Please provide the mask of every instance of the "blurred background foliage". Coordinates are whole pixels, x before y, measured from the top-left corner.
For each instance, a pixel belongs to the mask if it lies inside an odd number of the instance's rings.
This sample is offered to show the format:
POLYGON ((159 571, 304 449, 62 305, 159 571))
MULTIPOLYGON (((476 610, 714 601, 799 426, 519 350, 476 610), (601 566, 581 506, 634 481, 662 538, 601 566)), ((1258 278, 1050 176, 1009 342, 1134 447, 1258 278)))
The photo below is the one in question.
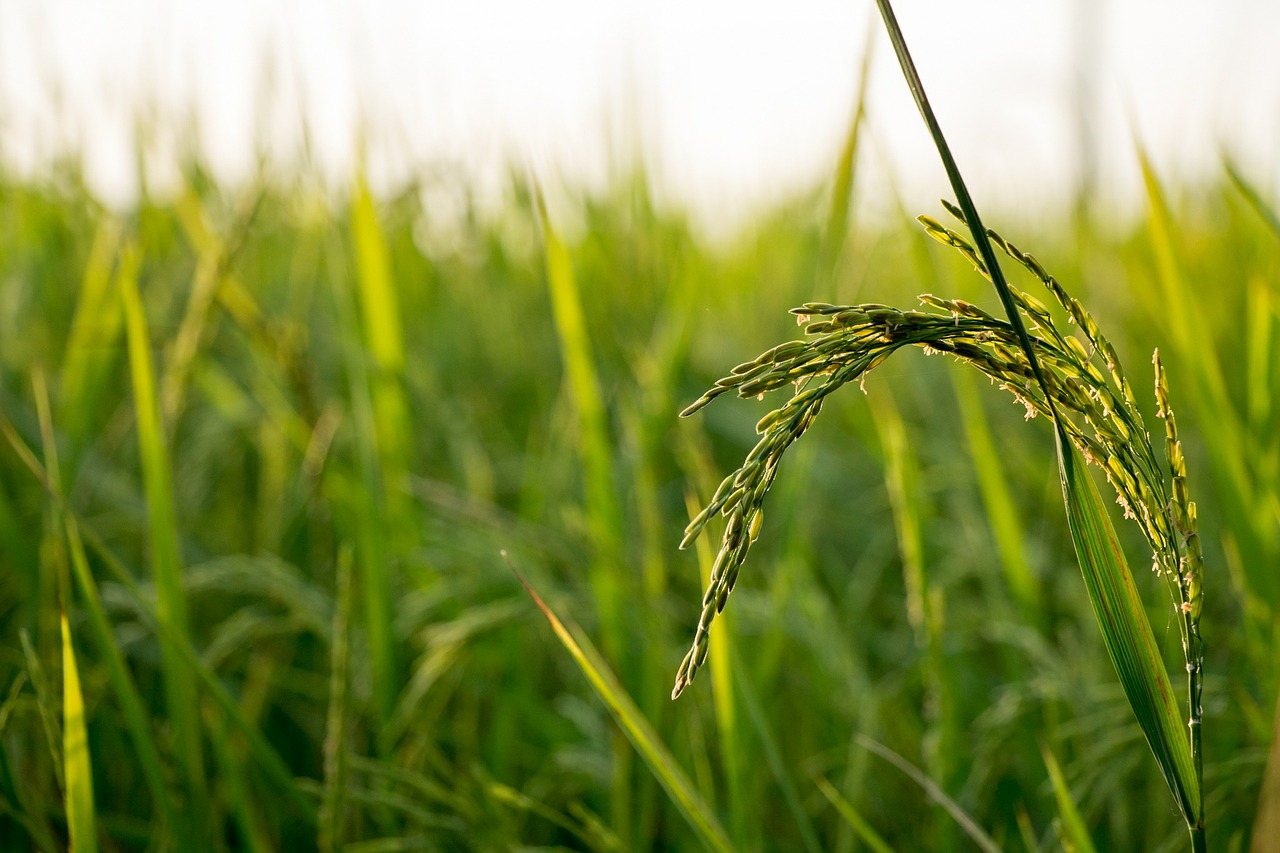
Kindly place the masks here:
MULTIPOLYGON (((840 222, 833 247, 828 189, 797 192, 716 240, 652 192, 643 168, 620 168, 604 190, 549 185, 551 233, 539 221, 537 189, 513 172, 500 205, 482 205, 446 172, 427 172, 392 196, 373 198, 359 174, 345 194, 326 192, 302 170, 224 188, 189 161, 179 191, 122 214, 101 207, 70 164, 33 177, 0 176, 0 847, 60 849, 68 835, 61 610, 66 609, 85 703, 97 840, 103 850, 698 849, 701 845, 498 556, 502 548, 556 611, 579 622, 740 850, 968 849, 964 829, 913 780, 866 746, 868 738, 913 763, 1004 849, 1057 849, 1076 808, 1098 849, 1180 849, 1185 831, 1104 656, 1065 528, 1049 428, 952 362, 910 351, 875 370, 860 393, 838 394, 781 470, 763 529, 723 623, 712 675, 671 704, 669 686, 692 631, 702 591, 698 550, 675 550, 690 513, 749 449, 766 403, 724 400, 688 421, 675 415, 729 367, 799 333, 786 309, 806 301, 889 303, 910 308, 922 291, 995 306, 981 279, 914 225, 912 215, 840 222), (1055 796, 1045 754, 1062 766, 1067 801, 1055 796)), ((1211 849, 1247 850, 1274 731, 1280 447, 1276 400, 1279 228, 1246 177, 1227 169, 1215 185, 1163 187, 1150 172, 1144 217, 1047 210, 1031 225, 985 210, 988 223, 1036 257, 1089 307, 1122 356, 1151 425, 1150 352, 1158 345, 1168 367, 1206 549, 1205 774, 1211 849)), ((1153 576, 1143 589, 1169 661, 1180 660, 1170 603, 1153 576)), ((1136 529, 1120 528, 1140 583, 1147 557, 1136 529)))

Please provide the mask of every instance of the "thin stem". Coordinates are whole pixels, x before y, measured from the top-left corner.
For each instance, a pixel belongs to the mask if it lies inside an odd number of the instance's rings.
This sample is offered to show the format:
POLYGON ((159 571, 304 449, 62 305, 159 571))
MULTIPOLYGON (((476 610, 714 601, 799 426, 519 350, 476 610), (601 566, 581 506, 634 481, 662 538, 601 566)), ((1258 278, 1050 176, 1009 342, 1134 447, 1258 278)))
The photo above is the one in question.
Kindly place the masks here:
POLYGON ((1022 348, 1026 354, 1033 373, 1047 400, 1055 422, 1059 420, 1038 360, 1032 348, 1030 338, 1020 315, 989 238, 930 104, 889 0, 877 0, 877 4, 912 95, 933 139, 974 242, 1022 348))

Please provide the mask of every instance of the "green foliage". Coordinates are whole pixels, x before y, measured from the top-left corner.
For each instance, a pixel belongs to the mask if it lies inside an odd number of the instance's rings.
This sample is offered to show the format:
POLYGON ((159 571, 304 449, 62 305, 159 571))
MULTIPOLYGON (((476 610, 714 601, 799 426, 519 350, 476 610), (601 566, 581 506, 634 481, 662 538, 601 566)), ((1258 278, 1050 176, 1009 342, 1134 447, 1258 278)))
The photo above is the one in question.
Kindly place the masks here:
MULTIPOLYGON (((466 189, 432 177, 392 198, 321 196, 306 178, 265 177, 239 192, 208 185, 197 170, 174 199, 148 199, 128 217, 102 210, 72 173, 22 180, 1 176, 0 315, 0 849, 63 849, 69 839, 66 744, 64 651, 74 647, 92 780, 92 815, 103 850, 190 849, 190 789, 201 786, 211 849, 447 848, 700 849, 703 843, 497 557, 504 547, 561 615, 573 614, 644 719, 655 750, 698 789, 708 821, 739 850, 904 849, 967 843, 958 813, 1002 849, 1054 845, 1064 789, 1098 850, 1179 848, 1186 833, 1144 748, 1082 592, 1043 431, 1022 426, 1023 409, 981 382, 958 408, 950 363, 906 351, 866 377, 871 407, 856 392, 836 396, 780 469, 723 637, 712 636, 711 677, 671 707, 664 685, 697 618, 698 560, 675 550, 690 488, 703 506, 765 411, 750 400, 678 422, 673 416, 727 365, 786 336, 788 306, 863 292, 898 303, 924 290, 965 293, 971 264, 931 246, 929 282, 919 280, 920 230, 904 222, 859 222, 837 250, 829 208, 813 194, 781 204, 718 244, 652 197, 642 173, 597 194, 563 198, 550 260, 532 189, 513 179, 500 206, 483 207, 466 189), (923 576, 924 632, 909 615, 907 578, 923 576), (931 781, 926 789, 866 745, 882 744, 931 781), (443 192, 459 200, 455 219, 426 202, 443 192), (990 468, 993 446, 1002 469, 981 485, 974 466, 990 468), (1062 767, 1051 784, 1040 742, 1062 767)), ((1257 501, 1241 516, 1233 476, 1209 461, 1234 455, 1255 499, 1275 494, 1276 410, 1271 403, 1280 244, 1252 200, 1225 178, 1221 186, 1166 195, 1178 278, 1160 279, 1149 226, 1119 227, 1082 257, 1069 230, 1021 234, 1073 288, 1132 365, 1159 344, 1167 360, 1205 562, 1205 773, 1211 848, 1250 831, 1262 782, 1279 675, 1266 569, 1280 560, 1257 501), (1224 397, 1247 441, 1207 448, 1209 410, 1180 389, 1190 353, 1162 337, 1159 294, 1207 278, 1248 283, 1218 306, 1187 303, 1200 344, 1216 351, 1224 397), (1266 309, 1240 329, 1246 303, 1266 309)), ((1180 632, 1161 580, 1135 580, 1166 661, 1179 659, 1180 632)), ((1116 532, 1133 565, 1150 548, 1134 526, 1116 532)))

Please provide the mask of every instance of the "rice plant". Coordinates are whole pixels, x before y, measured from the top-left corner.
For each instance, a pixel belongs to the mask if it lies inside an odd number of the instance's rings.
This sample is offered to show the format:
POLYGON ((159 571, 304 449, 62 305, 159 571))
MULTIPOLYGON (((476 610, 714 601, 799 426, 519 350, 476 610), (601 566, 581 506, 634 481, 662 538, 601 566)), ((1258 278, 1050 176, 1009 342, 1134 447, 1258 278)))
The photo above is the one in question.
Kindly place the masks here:
MULTIPOLYGON (((931 355, 949 356, 977 370, 1024 405, 1028 418, 1053 417, 1054 410, 1072 414, 1060 420, 1074 448, 1107 476, 1126 518, 1136 521, 1152 550, 1152 569, 1166 581, 1179 618, 1192 707, 1190 755, 1199 755, 1199 710, 1203 654, 1199 632, 1203 560, 1197 531, 1196 504, 1188 498, 1185 464, 1159 353, 1154 354, 1155 393, 1165 432, 1165 462, 1158 459, 1116 352, 1087 311, 1036 260, 992 231, 987 235, 1015 261, 1038 278, 1085 339, 1061 332, 1043 301, 1012 287, 1014 301, 1031 334, 1030 343, 1042 367, 1043 384, 1039 383, 1012 325, 965 301, 922 294, 919 300, 933 311, 902 310, 881 304, 837 305, 811 302, 791 310, 805 330, 805 339, 785 342, 734 368, 680 414, 689 417, 725 392, 752 399, 788 386, 794 389, 789 400, 760 419, 755 429, 761 437, 738 469, 724 478, 708 505, 688 524, 681 546, 686 548, 718 513, 727 519, 693 642, 677 673, 673 699, 687 687, 707 658, 711 624, 726 602, 763 521, 764 501, 785 452, 810 428, 828 397, 843 386, 863 381, 867 373, 903 347, 918 346, 931 355)), ((1162 707, 1152 706, 1138 717, 1156 750, 1172 787, 1180 784, 1177 752, 1165 744, 1176 730, 1161 729, 1162 707)), ((924 216, 919 219, 929 234, 962 254, 985 278, 990 276, 970 242, 935 220, 924 216)), ((1179 799, 1190 818, 1195 802, 1189 791, 1179 799)), ((1145 666, 1160 658, 1155 650, 1133 666, 1145 666)), ((1125 639, 1108 639, 1118 647, 1125 639)))
POLYGON ((1165 464, 1158 460, 1117 353, 1090 315, 1035 258, 984 227, 932 110, 889 1, 877 1, 906 80, 945 166, 960 206, 944 202, 948 212, 969 229, 973 242, 929 217, 919 217, 929 235, 959 252, 997 291, 1008 319, 1000 319, 963 300, 921 295, 920 300, 935 311, 900 310, 883 304, 837 305, 810 302, 791 311, 805 328, 806 340, 785 342, 736 367, 680 414, 688 417, 727 391, 749 399, 792 385, 791 399, 760 419, 755 430, 761 437, 736 471, 725 477, 704 509, 689 523, 680 547, 685 548, 717 513, 727 519, 692 643, 677 672, 672 698, 679 697, 707 658, 711 624, 724 607, 762 525, 765 496, 775 481, 783 454, 811 427, 830 394, 852 382, 861 382, 868 372, 906 345, 950 356, 980 371, 1025 406, 1028 419, 1042 414, 1054 426, 1060 474, 1069 526, 1086 585, 1110 657, 1139 724, 1187 824, 1194 851, 1205 849, 1201 740, 1203 649, 1200 634, 1203 572, 1195 503, 1188 498, 1185 463, 1158 349, 1153 357, 1158 415, 1165 424, 1165 464), (1105 472, 1126 518, 1136 521, 1152 550, 1152 570, 1167 582, 1177 615, 1188 682, 1188 733, 1183 735, 1181 717, 1159 649, 1123 554, 1088 473, 1079 469, 1081 457, 1105 472), (993 244, 1040 281, 1082 336, 1062 334, 1042 301, 1007 284, 992 248, 993 244))

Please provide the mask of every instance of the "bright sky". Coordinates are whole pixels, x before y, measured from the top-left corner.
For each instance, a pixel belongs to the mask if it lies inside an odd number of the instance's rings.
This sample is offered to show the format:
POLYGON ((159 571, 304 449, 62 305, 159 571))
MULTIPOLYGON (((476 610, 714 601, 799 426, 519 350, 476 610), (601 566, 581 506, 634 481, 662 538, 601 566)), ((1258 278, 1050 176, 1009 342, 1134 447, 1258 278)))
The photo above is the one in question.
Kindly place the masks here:
MULTIPOLYGON (((872 0, 761 2, 427 0, 421 2, 306 0, 104 0, 0 0, 0 151, 21 168, 32 168, 66 146, 82 150, 91 183, 112 203, 127 204, 136 184, 132 141, 141 116, 159 114, 158 148, 172 147, 184 115, 197 115, 200 145, 218 175, 233 181, 249 175, 260 144, 287 158, 298 147, 305 114, 316 161, 338 186, 351 174, 358 125, 367 128, 370 168, 383 185, 417 165, 491 184, 504 163, 592 182, 638 143, 663 191, 715 219, 818 179, 830 170, 849 120, 868 23, 880 28, 872 0)), ((1107 191, 1123 198, 1136 184, 1132 138, 1142 138, 1170 178, 1212 175, 1225 148, 1264 186, 1277 188, 1280 168, 1280 5, 1271 0, 1034 0, 897 0, 897 12, 945 131, 978 201, 1029 210, 1068 193, 1078 174, 1080 148, 1074 102, 1082 53, 1091 77, 1089 118, 1107 191), (1095 16, 1083 31, 1078 9, 1091 7, 1095 16)), ((950 193, 883 34, 878 32, 869 103, 868 193, 897 187, 914 207, 950 193)), ((149 168, 156 183, 165 180, 162 155, 149 168)))

